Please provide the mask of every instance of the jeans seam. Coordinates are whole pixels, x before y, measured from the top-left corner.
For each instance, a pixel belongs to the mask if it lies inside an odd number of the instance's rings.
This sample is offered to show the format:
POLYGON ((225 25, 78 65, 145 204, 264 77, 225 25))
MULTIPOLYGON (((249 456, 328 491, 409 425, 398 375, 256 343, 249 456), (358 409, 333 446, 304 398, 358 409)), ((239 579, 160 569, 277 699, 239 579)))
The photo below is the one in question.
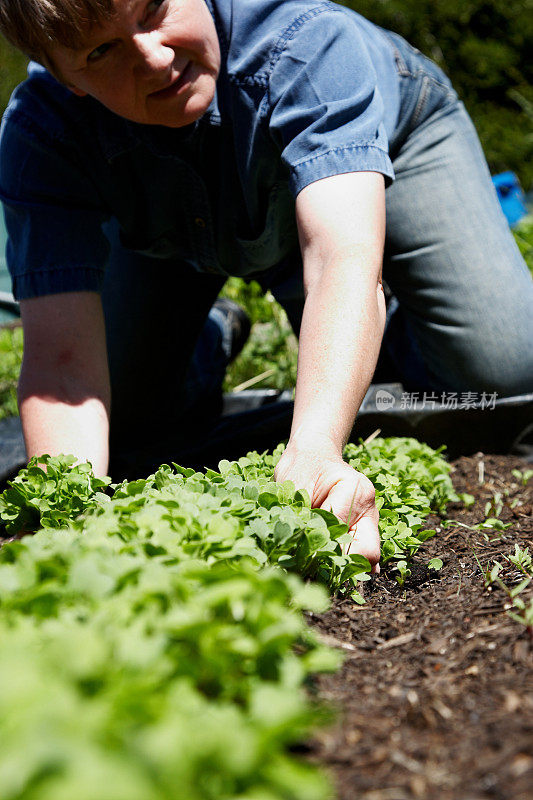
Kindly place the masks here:
MULTIPOLYGON (((417 79, 421 76, 426 76, 428 80, 443 89, 450 90, 450 86, 429 73, 421 67, 417 67, 415 71, 409 68, 400 51, 393 42, 393 52, 398 74, 403 77, 408 77, 413 79, 417 79)), ((409 45, 413 51, 414 54, 427 58, 421 51, 415 50, 409 45)))
POLYGON ((404 76, 410 76, 412 75, 401 55, 400 51, 394 46, 394 58, 396 63, 396 67, 399 75, 404 76))
POLYGON ((409 119, 408 124, 409 129, 412 129, 417 123, 427 103, 431 86, 433 86, 445 91, 446 95, 444 99, 455 99, 455 92, 448 85, 440 81, 431 75, 422 70, 420 70, 415 73, 409 72, 403 76, 412 80, 417 80, 422 76, 422 83, 414 111, 409 119))
POLYGON ((410 125, 412 126, 416 125, 422 113, 427 101, 428 95, 429 81, 427 75, 422 76, 422 83, 416 105, 415 109, 411 117, 410 121, 410 125))

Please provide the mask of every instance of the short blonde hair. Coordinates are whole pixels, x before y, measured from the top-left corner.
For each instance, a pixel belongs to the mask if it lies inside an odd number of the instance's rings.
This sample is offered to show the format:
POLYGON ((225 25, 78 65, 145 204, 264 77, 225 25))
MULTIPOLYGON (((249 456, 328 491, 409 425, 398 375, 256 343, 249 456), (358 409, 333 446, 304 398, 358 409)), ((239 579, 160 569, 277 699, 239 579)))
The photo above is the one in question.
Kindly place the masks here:
POLYGON ((8 41, 32 59, 44 65, 56 76, 60 78, 50 58, 49 51, 55 44, 75 48, 81 46, 87 34, 92 28, 113 17, 115 10, 113 0, 0 0, 0 31, 8 41))

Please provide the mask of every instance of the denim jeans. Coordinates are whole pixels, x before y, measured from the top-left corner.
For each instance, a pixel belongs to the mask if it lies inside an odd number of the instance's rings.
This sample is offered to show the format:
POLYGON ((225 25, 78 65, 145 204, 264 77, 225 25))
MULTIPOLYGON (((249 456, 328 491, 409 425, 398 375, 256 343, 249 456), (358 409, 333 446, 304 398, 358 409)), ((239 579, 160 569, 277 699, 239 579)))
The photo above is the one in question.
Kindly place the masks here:
POLYGON ((391 317, 384 347, 406 382, 436 390, 491 391, 507 397, 533 390, 533 282, 503 214, 474 126, 443 72, 395 34, 389 34, 395 42, 397 66, 401 82, 403 123, 398 146, 392 145, 396 181, 386 192, 387 219, 384 276, 399 303, 398 311, 391 317), (406 337, 411 339, 412 351, 405 347, 406 337))
MULTIPOLYGON (((386 235, 383 275, 395 298, 388 308, 386 329, 374 381, 397 380, 410 390, 496 392, 505 397, 533 391, 533 282, 501 208, 473 123, 443 71, 398 35, 387 31, 394 44, 402 101, 396 136, 389 146, 397 179, 386 191, 386 235)), ((302 271, 287 270, 277 280, 264 283, 286 308, 294 328, 298 331, 303 305, 302 271)))
POLYGON ((105 319, 112 397, 110 443, 110 474, 114 477, 144 477, 161 463, 173 461, 180 449, 187 449, 200 437, 206 437, 220 416, 222 404, 222 384, 228 359, 224 347, 224 338, 219 319, 210 310, 224 283, 224 277, 201 274, 187 264, 153 258, 126 250, 120 243, 117 224, 111 222, 105 230, 112 246, 102 296, 105 319))
MULTIPOLYGON (((386 190, 386 238, 383 276, 396 299, 389 305, 387 324, 375 380, 400 380, 408 389, 498 392, 502 397, 533 391, 533 281, 517 247, 499 203, 473 124, 443 71, 397 35, 387 32, 394 44, 402 100, 396 135, 389 145, 397 180, 386 190)), ((215 429, 221 405, 221 383, 227 361, 220 319, 210 309, 223 283, 223 277, 199 274, 186 264, 175 264, 132 253, 121 248, 116 231, 110 230, 113 247, 104 293, 113 400, 111 449, 118 474, 135 462, 140 475, 215 429), (164 297, 154 286, 166 286, 164 297)), ((262 282, 285 307, 294 329, 298 333, 304 301, 301 261, 296 253, 293 261, 264 275, 262 282)))

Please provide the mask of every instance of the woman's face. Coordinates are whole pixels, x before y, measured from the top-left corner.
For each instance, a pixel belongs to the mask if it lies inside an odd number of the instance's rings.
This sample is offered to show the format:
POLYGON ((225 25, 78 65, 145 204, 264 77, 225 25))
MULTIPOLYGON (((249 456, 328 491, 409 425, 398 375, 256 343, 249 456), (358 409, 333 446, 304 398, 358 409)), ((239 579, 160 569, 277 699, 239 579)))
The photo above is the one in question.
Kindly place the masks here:
POLYGON ((90 95, 116 114, 138 123, 180 127, 192 123, 204 114, 213 98, 220 65, 220 49, 213 19, 204 0, 114 0, 116 13, 110 21, 90 30, 82 47, 75 49, 59 46, 52 48, 50 54, 52 62, 66 84, 78 95, 90 95))

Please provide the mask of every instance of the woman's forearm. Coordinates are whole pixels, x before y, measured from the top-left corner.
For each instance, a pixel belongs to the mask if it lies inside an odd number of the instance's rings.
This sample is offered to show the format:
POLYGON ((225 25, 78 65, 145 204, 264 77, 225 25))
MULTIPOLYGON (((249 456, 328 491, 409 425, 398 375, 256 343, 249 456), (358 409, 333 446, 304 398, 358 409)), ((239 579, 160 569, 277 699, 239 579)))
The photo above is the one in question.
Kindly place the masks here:
POLYGON ((80 461, 90 461, 96 474, 105 475, 108 469, 108 442, 111 395, 103 313, 99 296, 91 292, 74 292, 35 298, 21 301, 21 313, 24 329, 24 355, 18 390, 18 401, 28 457, 43 455, 73 454, 80 461))
POLYGON ((323 271, 307 294, 301 326, 294 414, 290 442, 300 447, 314 449, 322 443, 340 453, 352 429, 355 417, 372 377, 376 364, 384 328, 385 314, 385 302, 382 285, 369 277, 371 271, 358 269, 358 263, 346 261, 341 264, 333 264, 323 271))
POLYGON ((108 466, 109 400, 104 393, 93 390, 80 384, 74 393, 61 392, 62 387, 55 386, 43 375, 23 367, 19 383, 19 408, 28 458, 46 453, 56 455, 62 453, 75 455, 79 461, 90 461, 96 474, 100 476, 107 474, 108 466))
POLYGON ((74 406, 37 396, 30 396, 20 402, 20 413, 28 458, 46 453, 51 455, 72 454, 81 462, 87 461, 91 463, 96 476, 107 475, 108 466, 108 418, 103 404, 97 399, 88 399, 79 405, 74 406))

